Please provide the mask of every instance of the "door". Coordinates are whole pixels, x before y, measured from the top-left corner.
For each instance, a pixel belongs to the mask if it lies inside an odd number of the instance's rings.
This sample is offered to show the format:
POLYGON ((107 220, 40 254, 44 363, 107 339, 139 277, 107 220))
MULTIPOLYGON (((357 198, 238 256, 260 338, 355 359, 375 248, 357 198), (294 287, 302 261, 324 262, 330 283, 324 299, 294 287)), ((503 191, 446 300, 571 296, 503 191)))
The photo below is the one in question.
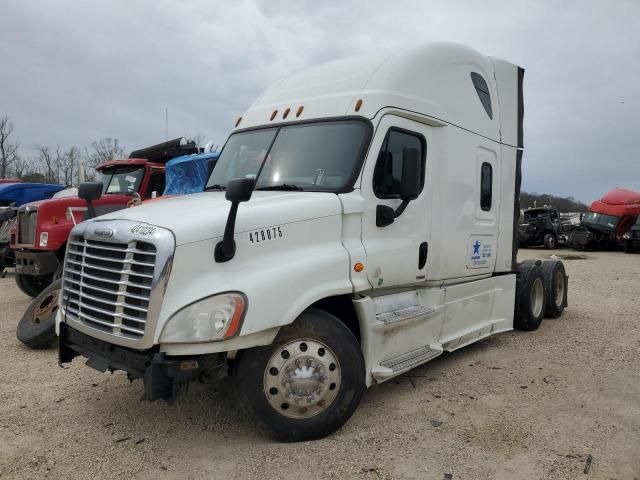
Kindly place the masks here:
POLYGON ((361 193, 365 197, 367 206, 363 216, 362 239, 366 255, 366 268, 368 280, 373 288, 381 288, 399 286, 425 281, 426 266, 429 262, 430 192, 428 185, 428 152, 431 135, 430 127, 398 116, 386 115, 380 121, 363 171, 361 193), (421 190, 417 198, 408 202, 404 208, 399 189, 403 178, 403 158, 415 153, 416 148, 419 152, 421 168, 418 173, 421 190), (395 218, 388 216, 395 210, 395 218), (381 211, 386 212, 381 219, 381 211))

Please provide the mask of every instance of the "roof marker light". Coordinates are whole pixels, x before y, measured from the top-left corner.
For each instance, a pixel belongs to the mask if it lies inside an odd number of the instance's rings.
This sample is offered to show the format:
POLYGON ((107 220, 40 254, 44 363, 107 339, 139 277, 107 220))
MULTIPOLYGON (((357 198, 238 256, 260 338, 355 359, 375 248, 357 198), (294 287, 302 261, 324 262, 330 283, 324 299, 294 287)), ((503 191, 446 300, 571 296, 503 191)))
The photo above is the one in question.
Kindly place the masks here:
POLYGON ((362 105, 362 99, 358 99, 355 105, 355 110, 357 113, 360 109, 362 105))
POLYGON ((299 106, 296 113, 296 117, 299 117, 302 113, 304 108, 301 104, 301 106, 299 106))
POLYGON ((238 117, 237 122, 236 120, 235 127, 237 128, 241 122, 242 121, 242 117, 238 117))
POLYGON ((290 108, 286 108, 286 109, 283 114, 283 119, 287 119, 286 118, 290 112, 290 108))
POLYGON ((270 120, 273 121, 273 120, 276 116, 278 112, 277 110, 274 110, 271 115, 270 120))

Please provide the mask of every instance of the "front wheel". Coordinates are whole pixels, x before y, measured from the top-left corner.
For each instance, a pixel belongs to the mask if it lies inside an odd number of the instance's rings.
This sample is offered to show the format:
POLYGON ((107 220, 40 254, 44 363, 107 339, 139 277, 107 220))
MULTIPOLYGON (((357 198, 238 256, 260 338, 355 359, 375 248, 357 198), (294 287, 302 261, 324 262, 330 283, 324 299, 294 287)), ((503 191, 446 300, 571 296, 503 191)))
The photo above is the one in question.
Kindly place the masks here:
POLYGON ((364 361, 360 346, 354 335, 339 319, 324 311, 311 308, 303 313, 293 324, 283 328, 271 345, 256 348, 241 352, 237 360, 236 383, 238 394, 249 411, 270 430, 276 439, 290 442, 322 438, 336 431, 350 418, 359 403, 365 387, 365 374, 364 361))
POLYGON ((51 278, 48 276, 39 276, 20 274, 16 273, 15 278, 16 284, 21 291, 27 295, 33 298, 37 297, 45 288, 51 284, 51 278))
POLYGON ((545 250, 546 249, 555 249, 557 245, 557 239, 555 235, 553 234, 546 234, 544 237, 543 242, 545 250))
POLYGON ((635 251, 632 243, 630 239, 626 239, 625 238, 623 248, 624 246, 624 252, 627 253, 635 253, 635 251))

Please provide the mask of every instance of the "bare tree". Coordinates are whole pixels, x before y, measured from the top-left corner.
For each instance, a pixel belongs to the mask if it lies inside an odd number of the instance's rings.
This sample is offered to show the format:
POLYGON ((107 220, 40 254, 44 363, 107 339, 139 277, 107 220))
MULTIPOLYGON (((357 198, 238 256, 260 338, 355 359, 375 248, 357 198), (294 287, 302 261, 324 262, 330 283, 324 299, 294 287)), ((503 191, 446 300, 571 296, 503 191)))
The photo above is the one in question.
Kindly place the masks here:
POLYGON ((10 170, 11 174, 14 178, 21 179, 24 177, 28 170, 32 169, 33 163, 30 158, 17 155, 12 165, 10 170))
POLYGON ((125 157, 125 152, 117 139, 105 137, 91 143, 90 148, 85 150, 88 170, 87 174, 92 173, 96 166, 103 162, 111 160, 125 157))
POLYGON ((62 160, 61 169, 64 184, 68 187, 72 186, 75 182, 75 175, 77 175, 78 167, 78 163, 81 158, 80 150, 76 147, 72 146, 68 151, 64 153, 62 160))
POLYGON ((0 178, 5 178, 11 166, 15 161, 18 154, 18 144, 9 142, 9 138, 14 130, 14 126, 7 115, 0 118, 0 178))
POLYGON ((42 168, 42 173, 44 177, 46 182, 50 182, 52 183, 56 181, 56 159, 54 153, 48 145, 35 145, 34 148, 36 151, 37 158, 37 162, 42 168))

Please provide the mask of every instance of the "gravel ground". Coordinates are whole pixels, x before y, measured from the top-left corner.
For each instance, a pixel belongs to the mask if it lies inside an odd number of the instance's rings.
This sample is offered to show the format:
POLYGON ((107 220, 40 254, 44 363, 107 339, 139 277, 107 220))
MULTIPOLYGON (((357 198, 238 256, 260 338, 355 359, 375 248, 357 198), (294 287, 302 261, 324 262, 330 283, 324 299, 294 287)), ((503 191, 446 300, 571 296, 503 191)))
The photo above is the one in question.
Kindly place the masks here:
MULTIPOLYGON (((501 334, 423 365, 401 378, 369 390, 352 419, 337 434, 323 440, 297 444, 276 444, 236 405, 229 381, 213 385, 196 385, 176 404, 141 402, 141 382, 128 383, 122 374, 101 374, 89 368, 78 358, 67 369, 58 368, 55 350, 31 351, 15 340, 15 325, 29 301, 15 286, 12 274, 0 280, 0 478, 93 478, 186 479, 271 478, 366 478, 441 479, 450 473, 453 479, 562 479, 573 478, 640 479, 640 311, 634 301, 640 293, 640 255, 589 252, 583 259, 567 259, 565 263, 570 277, 569 308, 560 320, 546 320, 537 332, 501 334), (588 476, 583 473, 589 454, 593 460, 588 476)), ((545 250, 526 250, 519 256, 549 256, 545 250)), ((568 251, 557 251, 557 255, 576 255, 568 251)))

